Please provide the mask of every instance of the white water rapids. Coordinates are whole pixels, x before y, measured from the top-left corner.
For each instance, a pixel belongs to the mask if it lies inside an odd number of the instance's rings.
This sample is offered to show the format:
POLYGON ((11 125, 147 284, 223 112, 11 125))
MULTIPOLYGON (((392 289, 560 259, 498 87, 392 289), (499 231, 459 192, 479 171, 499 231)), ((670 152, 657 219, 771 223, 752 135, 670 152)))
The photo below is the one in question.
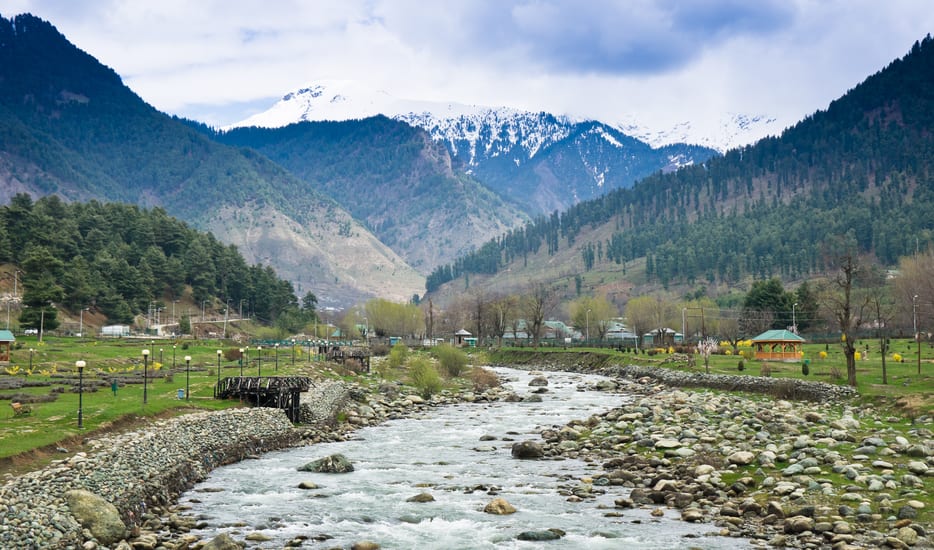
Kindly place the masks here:
MULTIPOLYGON (((512 442, 539 438, 540 431, 611 409, 629 397, 623 395, 578 389, 600 377, 566 373, 546 373, 549 385, 541 403, 469 403, 435 408, 418 418, 396 420, 358 431, 355 440, 290 449, 216 469, 204 481, 179 499, 207 527, 192 532, 207 539, 224 532, 241 541, 248 533, 260 532, 272 540, 247 543, 250 548, 281 548, 294 537, 327 535, 328 541, 306 540, 300 548, 346 548, 363 539, 376 542, 384 549, 640 548, 651 549, 749 547, 747 541, 706 535, 719 529, 712 525, 682 523, 678 511, 666 509, 663 518, 652 517, 647 509, 614 509, 613 500, 628 495, 629 489, 617 486, 593 487, 607 493, 581 502, 569 502, 560 489, 572 489, 597 468, 576 460, 518 460, 511 457, 512 442), (356 471, 345 474, 320 474, 296 471, 300 465, 337 452, 351 460, 356 471), (554 528, 567 532, 559 541, 527 542, 515 538, 524 531, 540 531, 554 528), (484 506, 499 496, 519 510, 515 514, 499 516, 483 513, 484 506), (436 500, 425 503, 406 502, 410 497, 428 491, 436 500), (301 481, 315 482, 320 489, 306 490, 297 488, 301 481), (492 435, 496 440, 480 441, 483 435, 492 435)), ((495 369, 520 396, 528 395, 530 374, 521 370, 495 369)))

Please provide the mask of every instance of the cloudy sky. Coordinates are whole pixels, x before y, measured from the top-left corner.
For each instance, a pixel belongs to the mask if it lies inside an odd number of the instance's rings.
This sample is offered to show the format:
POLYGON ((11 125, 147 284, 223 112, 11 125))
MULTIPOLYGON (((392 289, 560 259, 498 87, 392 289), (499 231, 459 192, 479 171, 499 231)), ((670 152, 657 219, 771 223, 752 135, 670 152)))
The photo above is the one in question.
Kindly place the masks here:
POLYGON ((0 0, 0 12, 5 18, 26 11, 52 22, 69 40, 118 72, 133 90, 158 109, 220 126, 264 110, 287 92, 321 79, 355 80, 405 99, 437 100, 555 112, 614 122, 630 118, 655 127, 727 112, 771 116, 792 123, 826 104, 909 50, 913 42, 934 31, 934 8, 929 0, 219 0, 0 0))

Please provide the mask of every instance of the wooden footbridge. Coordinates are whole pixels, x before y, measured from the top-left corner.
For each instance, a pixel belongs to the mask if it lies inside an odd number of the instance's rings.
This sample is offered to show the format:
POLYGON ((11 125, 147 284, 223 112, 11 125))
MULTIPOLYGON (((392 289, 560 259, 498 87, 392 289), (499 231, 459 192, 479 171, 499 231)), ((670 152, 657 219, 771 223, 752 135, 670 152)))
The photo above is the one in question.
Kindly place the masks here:
POLYGON ((270 407, 283 409, 292 422, 298 422, 300 418, 300 394, 310 389, 313 381, 308 377, 228 377, 221 380, 215 390, 215 398, 220 399, 238 398, 259 407, 270 407))

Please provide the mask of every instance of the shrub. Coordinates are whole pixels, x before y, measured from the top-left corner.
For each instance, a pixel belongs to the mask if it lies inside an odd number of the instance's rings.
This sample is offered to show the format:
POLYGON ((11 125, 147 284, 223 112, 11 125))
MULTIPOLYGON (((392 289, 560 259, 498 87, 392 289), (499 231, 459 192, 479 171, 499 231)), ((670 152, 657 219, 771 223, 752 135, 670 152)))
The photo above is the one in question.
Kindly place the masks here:
POLYGON ((766 377, 770 377, 772 373, 772 369, 770 364, 766 363, 763 363, 760 368, 760 376, 766 377))
POLYGON ((409 372, 410 383, 415 387, 421 397, 428 398, 440 391, 442 384, 441 378, 436 369, 427 358, 422 357, 418 357, 410 360, 409 372))
POLYGON ((380 342, 369 345, 372 356, 379 356, 383 357, 388 355, 391 349, 388 344, 380 342))
POLYGON ((738 371, 744 371, 745 367, 745 363, 743 359, 740 359, 738 362, 737 367, 738 371))
POLYGON ((473 383, 473 387, 474 391, 480 392, 490 388, 497 387, 501 385, 499 378, 493 371, 480 367, 476 367, 471 370, 470 377, 473 383))
POLYGON ((839 380, 843 378, 842 373, 838 366, 834 365, 835 366, 831 366, 830 373, 831 377, 836 380, 839 380))
POLYGON ((397 368, 405 364, 409 351, 405 344, 398 342, 390 349, 388 361, 390 367, 397 368))
POLYGON ((443 344, 432 348, 431 354, 438 359, 442 370, 451 378, 461 376, 465 370, 467 365, 467 356, 465 352, 448 344, 443 344))
POLYGON ((900 354, 896 353, 894 353, 892 357, 892 359, 896 362, 903 362, 903 358, 900 354))
POLYGON ((809 362, 807 361, 803 361, 801 365, 801 371, 803 376, 808 376, 809 374, 809 362))
POLYGON ((825 351, 820 351, 819 354, 819 358, 822 359, 822 360, 827 358, 828 356, 827 352, 825 351))

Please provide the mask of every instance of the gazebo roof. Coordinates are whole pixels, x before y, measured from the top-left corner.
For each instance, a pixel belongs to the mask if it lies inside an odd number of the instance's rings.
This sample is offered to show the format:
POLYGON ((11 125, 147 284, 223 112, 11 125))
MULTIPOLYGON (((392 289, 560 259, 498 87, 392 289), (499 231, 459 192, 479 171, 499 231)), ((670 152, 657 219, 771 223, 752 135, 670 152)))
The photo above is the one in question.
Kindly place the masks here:
POLYGON ((752 339, 753 342, 804 342, 805 340, 797 334, 787 330, 780 330, 776 329, 766 331, 752 339))
POLYGON ((15 341, 15 337, 11 331, 7 330, 0 330, 0 341, 5 342, 11 342, 15 341))
POLYGON ((470 332, 465 329, 459 329, 455 334, 455 336, 473 336, 470 332))

